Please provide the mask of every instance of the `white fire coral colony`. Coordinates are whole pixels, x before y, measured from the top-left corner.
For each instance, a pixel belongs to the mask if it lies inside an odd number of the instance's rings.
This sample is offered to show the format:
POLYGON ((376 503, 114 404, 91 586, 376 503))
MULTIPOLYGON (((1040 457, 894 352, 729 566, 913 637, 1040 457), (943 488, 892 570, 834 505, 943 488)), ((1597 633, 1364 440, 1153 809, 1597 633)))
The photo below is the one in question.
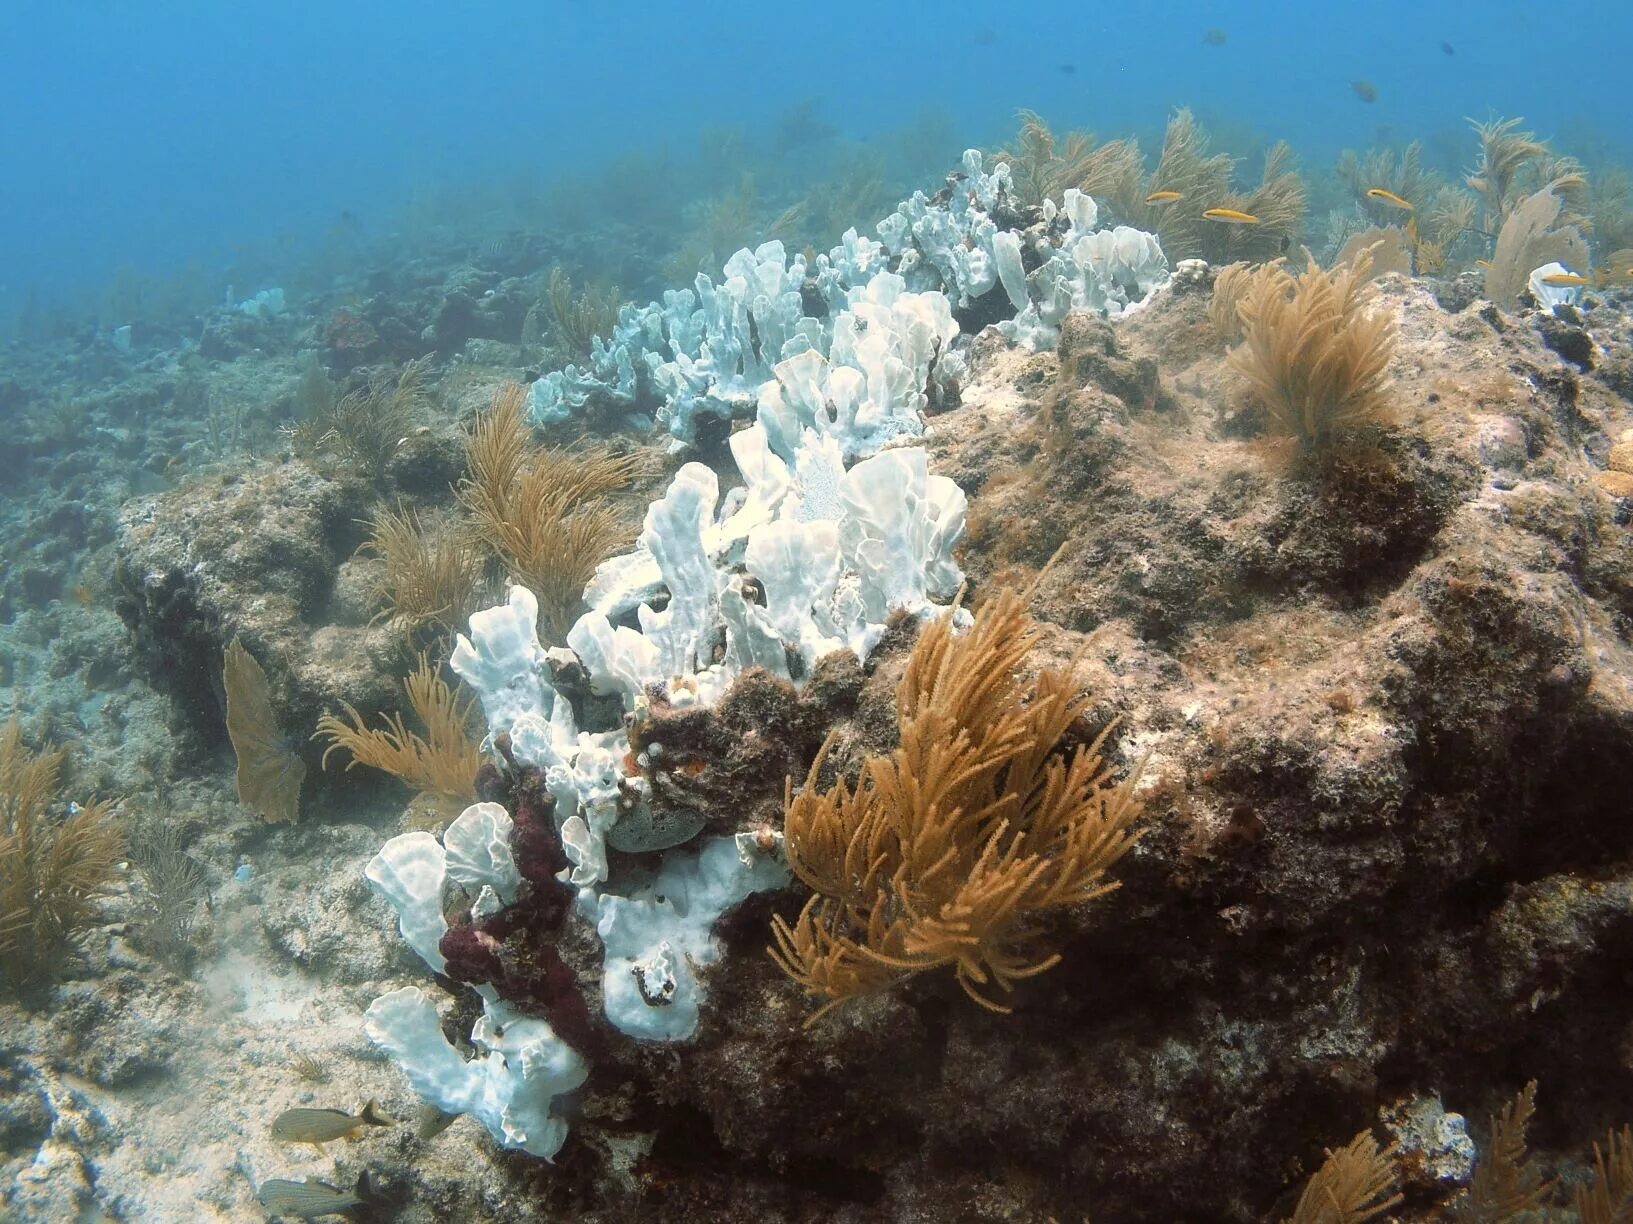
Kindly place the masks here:
MULTIPOLYGON (((589 365, 547 373, 532 386, 528 407, 536 424, 565 420, 595 396, 635 411, 642 386, 658 400, 657 419, 680 447, 693 441, 698 418, 743 416, 773 375, 796 395, 821 380, 834 384, 828 399, 861 430, 860 446, 842 438, 846 458, 874 451, 897 430, 915 434, 929 378, 947 382, 960 373, 961 358, 947 349, 956 330, 950 313, 1002 284, 1017 317, 999 326, 1012 338, 1035 349, 1054 346, 1059 320, 1073 308, 1116 316, 1142 303, 1168 279, 1167 263, 1154 236, 1128 227, 1096 231, 1098 209, 1091 198, 1073 188, 1065 193, 1066 234, 1058 247, 1040 241, 1038 271, 1025 274, 1018 232, 1000 228, 993 216, 1012 196, 1007 164, 985 171, 979 150, 967 150, 961 176, 942 203, 918 191, 878 224, 879 242, 850 231, 811 267, 774 240, 727 260, 720 285, 700 273, 692 289, 667 292, 662 303, 622 307, 611 338, 595 340, 589 365), (827 319, 806 315, 802 289, 808 277, 827 305, 827 319), (833 369, 825 381, 816 377, 814 357, 833 369), (841 369, 862 375, 862 381, 837 376, 841 369)), ((1049 201, 1043 215, 1052 222, 1058 213, 1049 201)))

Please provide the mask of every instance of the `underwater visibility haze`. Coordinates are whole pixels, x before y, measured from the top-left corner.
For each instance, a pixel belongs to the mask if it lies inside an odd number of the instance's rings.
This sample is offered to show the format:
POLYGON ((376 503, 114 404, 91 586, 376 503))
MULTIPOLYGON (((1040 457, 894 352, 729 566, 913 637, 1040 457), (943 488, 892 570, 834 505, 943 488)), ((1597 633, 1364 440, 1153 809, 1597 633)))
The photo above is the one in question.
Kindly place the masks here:
POLYGON ((1181 3, 1108 6, 402 3, 146 4, 83 0, 0 12, 0 1220, 1430 1222, 1627 1222, 1633 1211, 1633 477, 1633 130, 1621 66, 1633 56, 1626 5, 1181 3))

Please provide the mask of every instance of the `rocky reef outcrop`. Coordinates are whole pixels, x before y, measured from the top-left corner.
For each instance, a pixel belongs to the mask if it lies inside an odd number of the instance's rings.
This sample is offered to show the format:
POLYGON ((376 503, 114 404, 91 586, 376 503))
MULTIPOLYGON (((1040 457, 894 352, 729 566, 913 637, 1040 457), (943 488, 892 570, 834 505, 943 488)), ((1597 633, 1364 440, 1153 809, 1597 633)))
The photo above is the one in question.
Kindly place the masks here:
MULTIPOLYGON (((1415 1119, 1483 1118, 1532 1077, 1542 1082, 1532 1146, 1566 1172, 1633 1101, 1633 1038, 1622 1001, 1633 966, 1633 829, 1618 775, 1633 746, 1633 483, 1625 294, 1549 314, 1473 301, 1452 312, 1413 282, 1385 280, 1383 306, 1398 322, 1390 418, 1315 453, 1268 441, 1208 317, 1207 276, 1191 275, 1113 324, 1083 312, 1061 320, 1058 352, 1030 353, 988 329, 970 345, 960 405, 927 421, 929 465, 969 497, 969 527, 958 554, 973 605, 1002 584, 1024 588, 1045 627, 1028 669, 1073 668, 1120 774, 1143 765, 1144 837, 1116 869, 1117 892, 1044 921, 1060 963, 1015 988, 1008 1016, 977 1008, 947 975, 925 974, 804 1024, 815 1006, 766 954, 772 916, 798 913, 800 888, 754 894, 713 928, 724 955, 695 969, 708 994, 696 1036, 676 1045, 637 1041, 603 1021, 602 955, 567 894, 540 885, 563 867, 537 775, 489 766, 479 791, 516 817, 519 875, 538 887, 510 912, 452 926, 440 983, 388 936, 393 918, 360 877, 384 830, 342 822, 349 812, 232 842, 229 857, 277 858, 279 875, 220 871, 222 917, 255 951, 213 959, 198 986, 147 981, 122 932, 134 902, 124 895, 59 1018, 34 1013, 4 1078, 22 1102, 0 1113, 4 1151, 45 1153, 21 1205, 92 1201, 87 1159, 134 1162, 135 1123, 100 1090, 157 1089, 197 1003, 228 994, 255 1060, 231 1096, 232 1126, 260 1135, 265 1102, 319 1104, 277 1064, 296 1048, 290 1018, 316 1011, 345 1068, 321 1101, 355 1090, 406 1114, 411 1095, 359 1035, 369 997, 417 979, 461 1040, 478 1009, 466 982, 488 981, 573 1036, 590 1068, 554 1164, 497 1149, 471 1121, 424 1138, 403 1127, 304 1167, 338 1186, 371 1169, 380 1213, 415 1218, 721 1219, 1248 1220, 1283 1217, 1323 1150, 1374 1124, 1404 1140, 1415 1119), (126 997, 140 999, 144 1022, 107 1038, 126 997)), ((84 530, 106 552, 132 659, 205 743, 221 742, 220 651, 236 636, 266 665, 289 739, 317 764, 306 735, 324 708, 394 709, 408 654, 403 633, 376 621, 371 561, 353 556, 379 491, 297 461, 229 461, 189 484, 125 503, 113 538, 105 515, 84 530)), ((796 688, 751 667, 711 706, 646 693, 619 781, 640 779, 657 814, 700 820, 710 835, 777 832, 785 792, 828 741, 827 778, 895 746, 895 694, 917 627, 895 618, 865 662, 830 654, 796 688)), ((418 354, 426 336, 468 353, 518 320, 495 277, 460 288, 453 273, 330 319, 322 341, 335 368, 418 354)), ((420 507, 446 503, 451 435, 437 435, 394 460, 393 489, 420 507)), ((1440 1219, 1469 1170, 1442 1151, 1405 1170, 1403 1219, 1440 1219)), ((619 721, 571 659, 551 658, 563 698, 601 731, 619 721)), ((653 854, 612 847, 614 875, 653 876, 653 854)), ((248 1201, 240 1184, 192 1173, 223 1211, 248 1201)), ((257 1176, 292 1158, 258 1146, 257 1176)))
MULTIPOLYGON (((1433 1095, 1479 1119, 1533 1076, 1544 1085, 1535 1142, 1574 1154, 1625 1115, 1633 1080, 1620 987, 1633 967, 1633 831, 1617 779, 1633 745, 1633 658, 1626 639, 1633 560, 1622 504, 1595 483, 1599 455, 1633 420, 1633 405, 1562 359, 1529 321, 1479 307, 1450 316, 1420 289, 1396 282, 1384 292, 1399 321, 1394 420, 1321 455, 1292 454, 1254 437, 1200 293, 1180 288, 1113 330, 1086 315, 1067 320, 1058 356, 980 344, 962 408, 931 422, 932 462, 970 494, 973 524, 962 555, 976 601, 989 583, 1039 580, 1033 603, 1054 625, 1033 663, 1077 666, 1101 721, 1116 715, 1124 766, 1145 760, 1146 836, 1120 868, 1120 891, 1058 925, 1061 965, 1018 988, 1009 1017, 973 1008, 950 980, 923 978, 800 1027, 810 1007, 764 954, 766 913, 798 898, 759 898, 720 927, 733 953, 709 974, 710 1002, 698 1039, 679 1053, 616 1042, 589 1082, 584 1124, 551 1179, 555 1197, 609 1218, 628 1209, 715 1217, 1057 1219, 1085 1204, 1105 1219, 1247 1220, 1286 1210, 1323 1149, 1383 1117, 1404 1117, 1433 1095), (596 1132, 643 1131, 652 1144, 622 1207, 607 1198, 596 1132)), ((875 653, 859 688, 832 711, 840 769, 890 738, 887 710, 906 640, 875 653)), ((741 755, 697 734, 697 789, 741 755)), ((1434 1218, 1451 1186, 1425 1178, 1408 1184, 1410 1210, 1434 1218)))
POLYGON ((122 507, 115 578, 117 611, 129 629, 132 644, 157 683, 172 695, 178 715, 207 743, 219 742, 224 733, 224 696, 221 686, 222 650, 236 637, 265 664, 292 743, 303 743, 322 712, 348 701, 360 709, 381 709, 397 700, 393 678, 408 646, 402 633, 374 622, 367 565, 351 558, 365 532, 371 492, 358 481, 327 476, 300 462, 265 467, 235 468, 122 507))

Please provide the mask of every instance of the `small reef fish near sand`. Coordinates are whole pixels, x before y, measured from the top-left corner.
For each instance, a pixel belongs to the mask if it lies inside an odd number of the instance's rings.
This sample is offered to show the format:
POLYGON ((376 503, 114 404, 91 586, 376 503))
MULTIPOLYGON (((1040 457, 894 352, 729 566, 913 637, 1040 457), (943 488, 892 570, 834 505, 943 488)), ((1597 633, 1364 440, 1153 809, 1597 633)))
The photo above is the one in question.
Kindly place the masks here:
POLYGON ((1221 207, 1208 209, 1201 214, 1204 218, 1232 224, 1250 225, 1259 223, 1259 218, 1255 215, 1234 209, 1221 207))
POLYGON ((352 1135, 365 1126, 385 1127, 397 1124, 397 1120, 385 1115, 372 1099, 355 1115, 336 1109, 310 1108, 292 1108, 278 1115, 272 1123, 271 1134, 273 1138, 291 1142, 310 1143, 316 1145, 352 1135))
POLYGON ((1540 282, 1545 285, 1558 287, 1585 286, 1593 283, 1589 277, 1579 274, 1568 272, 1561 272, 1546 275, 1540 278, 1540 282))
POLYGON ((1159 190, 1153 192, 1146 197, 1146 204, 1157 204, 1170 203, 1182 199, 1182 193, 1170 190, 1159 190))
POLYGON ((257 1192, 257 1199, 271 1216, 310 1219, 332 1214, 344 1214, 367 1204, 371 1196, 368 1171, 360 1175, 355 1190, 348 1192, 321 1181, 301 1181, 277 1178, 263 1182, 257 1192))
POLYGON ((427 1140, 436 1136, 449 1127, 461 1115, 445 1112, 434 1105, 426 1104, 421 1108, 416 1117, 415 1134, 418 1139, 427 1140))
POLYGON ((1401 196, 1382 188, 1375 187, 1367 190, 1365 194, 1370 198, 1378 200, 1408 211, 1413 211, 1413 205, 1401 196))

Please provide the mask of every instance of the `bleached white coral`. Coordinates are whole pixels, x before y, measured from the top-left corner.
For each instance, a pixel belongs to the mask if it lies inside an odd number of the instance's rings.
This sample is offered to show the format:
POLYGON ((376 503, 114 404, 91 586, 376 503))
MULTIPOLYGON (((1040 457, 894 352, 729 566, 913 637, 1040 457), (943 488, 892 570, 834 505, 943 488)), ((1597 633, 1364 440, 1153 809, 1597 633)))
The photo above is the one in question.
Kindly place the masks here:
POLYGON ((758 851, 751 844, 744 850, 733 836, 708 838, 697 852, 678 852, 667 857, 652 882, 626 896, 581 891, 577 907, 595 925, 605 948, 603 979, 604 1010, 608 1018, 620 1031, 645 1040, 683 1041, 695 1033, 699 1020, 700 991, 696 970, 719 959, 720 948, 711 931, 722 913, 754 892, 786 886, 792 875, 777 849, 758 851))
POLYGON ((920 435, 933 366, 939 362, 956 364, 949 348, 959 329, 944 294, 906 292, 903 277, 882 271, 846 294, 846 308, 836 315, 828 351, 806 350, 778 363, 758 394, 757 417, 775 453, 791 463, 806 431, 834 438, 846 460, 874 453, 895 439, 920 435))
POLYGON ((589 1071, 582 1057, 559 1038, 545 1020, 515 1012, 487 991, 484 1012, 473 1028, 470 1041, 479 1053, 468 1060, 445 1039, 436 1006, 416 987, 404 987, 377 998, 365 1012, 364 1033, 391 1056, 421 1098, 446 1113, 474 1117, 500 1145, 550 1160, 560 1150, 568 1134, 568 1122, 552 1113, 556 1098, 583 1085, 589 1071))
POLYGON ((442 906, 442 895, 446 877, 446 857, 443 847, 430 832, 415 831, 394 837, 384 844, 365 868, 365 876, 397 911, 400 932, 407 943, 438 974, 446 968, 439 941, 448 929, 442 906))
POLYGON ((595 396, 602 396, 611 403, 633 409, 637 399, 637 378, 629 340, 615 337, 610 344, 599 337, 593 337, 589 365, 582 369, 572 363, 558 371, 547 372, 535 381, 530 391, 528 405, 531 418, 540 425, 552 424, 572 416, 595 396))
POLYGON ((1570 276, 1572 271, 1561 263, 1554 261, 1536 268, 1529 275, 1527 283, 1531 294, 1542 308, 1550 311, 1558 305, 1576 303, 1580 296, 1579 288, 1573 284, 1550 284, 1548 278, 1570 276))
POLYGON ((540 424, 557 421, 596 394, 632 406, 643 392, 662 399, 656 416, 679 446, 694 441, 699 420, 740 417, 755 408, 778 454, 788 461, 802 430, 835 434, 847 459, 873 453, 894 439, 919 433, 928 391, 957 383, 964 359, 951 345, 959 330, 951 313, 1002 286, 1016 315, 998 326, 1012 339, 1035 349, 1052 347, 1066 312, 1085 309, 1114 316, 1143 303, 1167 278, 1166 262, 1154 236, 1127 226, 1098 231, 1098 209, 1089 195, 1069 188, 1060 209, 1047 200, 1041 214, 1051 231, 1063 213, 1067 226, 1059 244, 1036 238, 1035 271, 1028 275, 1022 233, 998 224, 1015 206, 1008 164, 986 167, 981 152, 971 149, 963 156, 963 172, 933 197, 918 191, 877 224, 877 242, 850 230, 808 270, 803 255, 789 256, 780 241, 738 251, 725 263, 719 283, 700 273, 691 289, 666 292, 661 303, 623 308, 610 340, 596 339, 590 365, 546 374, 532 388, 531 413, 540 424), (805 314, 807 287, 826 303, 825 318, 805 314))
MULTIPOLYGON (((795 479, 778 485, 784 494, 757 507, 738 558, 733 530, 732 499, 721 505, 715 473, 699 464, 684 465, 663 497, 649 509, 640 544, 657 570, 668 599, 660 611, 644 601, 635 608, 639 631, 614 624, 594 608, 581 617, 567 636, 599 693, 621 693, 626 709, 636 711, 650 685, 663 685, 673 703, 711 703, 747 666, 758 665, 797 682, 822 654, 844 645, 865 659, 894 613, 922 613, 933 597, 950 598, 962 577, 951 552, 963 529, 965 497, 953 481, 929 474, 923 448, 893 448, 844 471, 834 441, 806 430, 795 454, 795 479), (743 596, 743 577, 755 579, 764 594, 764 605, 743 596), (797 675, 788 668, 789 651, 805 663, 797 675)), ((631 572, 635 566, 613 562, 614 571, 631 572)))
POLYGON ((950 599, 962 581, 962 574, 952 556, 952 546, 963 533, 966 498, 953 480, 928 473, 927 456, 921 448, 904 448, 884 452, 855 465, 846 475, 841 489, 846 511, 839 523, 841 553, 857 577, 865 621, 880 627, 896 612, 922 613, 933 595, 950 599))
MULTIPOLYGON (((728 439, 742 481, 724 492, 715 469, 687 463, 648 510, 635 550, 603 564, 583 595, 588 609, 567 637, 595 692, 619 697, 628 720, 641 720, 655 692, 674 704, 714 702, 746 668, 759 667, 798 685, 825 655, 844 648, 865 660, 895 615, 921 615, 954 595, 963 578, 951 551, 964 528, 965 497, 953 481, 930 473, 924 449, 900 444, 921 434, 932 395, 961 374, 954 309, 1001 287, 1017 313, 1005 331, 1031 346, 1053 345, 1060 320, 1073 308, 1116 314, 1143 302, 1167 275, 1155 238, 1132 229, 1098 230, 1095 202, 1075 190, 1043 209, 1044 231, 1065 236, 1025 251, 1022 234, 997 224, 1012 203, 1008 166, 987 167, 973 149, 946 194, 917 194, 879 224, 877 243, 851 231, 808 272, 776 242, 733 254, 718 282, 706 276, 646 307, 624 306, 611 338, 596 339, 589 367, 546 376, 532 390, 534 419, 552 421, 599 393, 620 404, 660 395, 659 419, 679 443, 692 439, 702 418, 756 416, 728 439), (823 319, 803 313, 812 287, 827 307, 823 319)), ((719 954, 709 932, 718 915, 752 891, 785 883, 788 871, 774 849, 744 856, 741 837, 674 851, 701 831, 702 816, 655 808, 624 731, 580 732, 571 703, 556 693, 536 634, 537 600, 515 587, 503 606, 476 614, 451 663, 480 696, 493 744, 502 733, 511 758, 544 771, 581 916, 595 923, 605 945, 604 992, 608 1017, 624 1031, 649 1039, 681 1040, 698 1025, 697 967, 719 954), (669 851, 649 884, 618 895, 608 891, 608 850, 669 851)), ((445 850, 434 842, 389 842, 370 878, 393 896, 405 935, 439 969, 441 879, 451 873, 497 905, 514 895, 500 819, 473 815, 445 850)), ((445 1100, 476 1100, 500 1135, 517 1088, 489 1085, 453 1052, 434 1050, 420 1009, 409 1000, 382 1008, 383 1032, 409 1033, 427 1085, 445 1100)), ((560 1145, 547 1110, 512 1128, 542 1149, 560 1145)))
POLYGON ((450 658, 450 667, 478 694, 490 728, 507 729, 520 717, 527 716, 548 719, 557 701, 545 653, 537 638, 538 605, 536 595, 522 586, 512 586, 505 603, 473 614, 469 619, 470 635, 460 634, 450 658))
POLYGON ((490 735, 506 734, 511 758, 542 770, 555 804, 555 817, 572 870, 572 883, 585 884, 607 877, 605 838, 625 807, 645 803, 644 783, 626 778, 621 763, 629 745, 622 732, 580 733, 570 703, 559 698, 549 679, 547 658, 537 638, 537 600, 527 589, 514 585, 505 604, 472 615, 470 636, 460 634, 449 664, 477 695, 487 717, 490 735))
POLYGON ((517 901, 521 878, 513 857, 510 844, 515 824, 503 805, 483 801, 469 806, 444 829, 443 838, 447 876, 475 897, 488 894, 499 903, 507 905, 517 901))
POLYGON ((972 149, 963 153, 963 177, 952 185, 947 203, 935 202, 919 190, 876 226, 882 245, 897 258, 897 271, 913 290, 938 290, 964 306, 993 288, 999 278, 993 242, 1000 231, 990 214, 1012 196, 1009 165, 1001 163, 985 171, 981 151, 972 149))
MULTIPOLYGON (((1052 348, 1058 340, 1060 322, 1073 310, 1086 310, 1115 317, 1145 302, 1154 290, 1168 281, 1167 262, 1154 235, 1126 226, 1097 231, 1098 210, 1090 197, 1074 188, 1064 192, 1064 210, 1070 223, 1058 249, 1040 241, 1041 266, 1027 279, 1029 300, 1013 319, 997 325, 1007 337, 1034 350, 1052 348)), ((1013 302, 1017 299, 1019 286, 1015 284, 1015 263, 1019 255, 1018 244, 1012 252, 1006 247, 1003 258, 1006 274, 1005 286, 1013 302)))
MULTIPOLYGON (((489 987, 480 987, 487 1007, 471 1033, 472 1044, 483 1053, 468 1061, 444 1039, 436 1008, 418 988, 408 987, 378 997, 365 1013, 365 1032, 394 1058, 419 1096, 446 1112, 473 1115, 501 1145, 549 1158, 558 1151, 567 1134, 566 1122, 550 1114, 554 1097, 581 1085, 587 1073, 582 1059, 542 1020, 512 1012, 489 987)), ((403 937, 437 974, 447 970, 439 942, 448 929, 444 914, 444 888, 450 878, 478 896, 475 913, 516 901, 521 881, 510 850, 511 817, 499 804, 480 803, 469 806, 445 831, 442 844, 429 832, 415 831, 391 838, 369 863, 364 874, 397 910, 403 937)))

